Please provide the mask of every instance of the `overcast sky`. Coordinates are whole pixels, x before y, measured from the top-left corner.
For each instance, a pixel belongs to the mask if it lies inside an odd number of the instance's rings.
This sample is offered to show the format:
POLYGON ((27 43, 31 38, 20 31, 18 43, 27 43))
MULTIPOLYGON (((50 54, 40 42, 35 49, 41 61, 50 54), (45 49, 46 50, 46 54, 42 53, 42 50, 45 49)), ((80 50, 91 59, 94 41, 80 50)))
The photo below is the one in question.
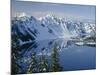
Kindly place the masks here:
POLYGON ((95 6, 85 5, 77 5, 65 4, 61 4, 47 3, 32 2, 28 2, 18 1, 12 0, 12 16, 16 16, 14 15, 21 13, 26 13, 28 15, 32 15, 36 17, 40 17, 44 16, 48 14, 52 14, 57 16, 60 17, 68 17, 73 18, 86 19, 90 19, 95 20, 95 6))

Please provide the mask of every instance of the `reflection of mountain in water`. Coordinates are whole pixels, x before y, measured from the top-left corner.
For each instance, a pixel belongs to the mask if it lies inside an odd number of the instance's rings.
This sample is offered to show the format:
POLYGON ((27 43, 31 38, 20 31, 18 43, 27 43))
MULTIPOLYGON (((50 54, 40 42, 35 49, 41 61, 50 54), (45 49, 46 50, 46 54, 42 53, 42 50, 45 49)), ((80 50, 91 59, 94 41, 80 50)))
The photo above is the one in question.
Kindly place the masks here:
MULTIPOLYGON (((58 58, 60 59, 59 62, 60 62, 64 61, 62 59, 66 60, 64 59, 66 59, 66 55, 68 55, 66 52, 68 51, 69 54, 69 51, 68 50, 72 50, 72 54, 73 52, 77 51, 78 47, 80 48, 80 52, 81 50, 81 49, 85 51, 84 49, 85 49, 88 51, 85 52, 89 51, 87 49, 91 49, 92 49, 92 50, 91 50, 90 55, 92 51, 93 50, 93 51, 94 53, 93 54, 94 56, 95 50, 94 51, 95 47, 93 48, 94 49, 90 48, 83 46, 85 47, 80 46, 82 45, 76 46, 76 41, 63 39, 54 39, 52 40, 43 40, 39 41, 26 44, 20 47, 21 48, 19 52, 20 55, 22 56, 21 59, 17 60, 18 64, 20 64, 20 65, 23 69, 21 73, 27 72, 28 66, 30 63, 32 59, 31 57, 32 57, 33 52, 36 52, 36 59, 37 59, 39 64, 40 61, 41 60, 37 58, 39 58, 43 55, 47 57, 46 58, 49 64, 51 63, 51 57, 50 59, 52 52, 52 51, 55 46, 55 44, 57 44, 56 48, 58 49, 58 53, 60 54, 58 58), (65 57, 61 56, 64 54, 65 57), (75 51, 73 51, 74 49, 75 51), (61 60, 63 61, 60 61, 61 60)), ((65 66, 67 62, 68 62, 69 65, 69 62, 67 61, 64 62, 59 64, 64 66, 62 66, 64 71, 65 69, 66 71, 66 67, 68 66, 65 66)), ((95 58, 92 58, 93 61, 95 58)), ((39 72, 41 71, 37 71, 35 72, 39 72)), ((85 69, 85 68, 86 67, 82 68, 85 69)), ((75 59, 70 59, 73 60, 75 59)), ((77 61, 79 61, 78 59, 77 61)), ((71 63, 70 65, 72 65, 71 63)), ((67 58, 68 60, 68 57, 67 58)), ((68 68, 67 69, 68 71, 68 68)))

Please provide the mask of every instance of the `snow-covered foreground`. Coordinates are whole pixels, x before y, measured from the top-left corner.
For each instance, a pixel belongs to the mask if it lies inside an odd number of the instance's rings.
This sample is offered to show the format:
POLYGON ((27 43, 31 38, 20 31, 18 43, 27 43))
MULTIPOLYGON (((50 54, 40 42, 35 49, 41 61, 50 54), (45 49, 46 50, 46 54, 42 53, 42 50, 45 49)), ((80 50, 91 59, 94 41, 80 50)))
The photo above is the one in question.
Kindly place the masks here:
POLYGON ((28 66, 30 63, 32 59, 31 57, 33 52, 36 52, 36 59, 38 59, 38 63, 40 63, 39 61, 39 57, 43 56, 42 55, 46 56, 47 61, 48 59, 49 64, 51 64, 52 49, 54 48, 55 44, 57 44, 57 47, 59 56, 56 56, 59 58, 59 62, 58 60, 60 66, 62 67, 62 71, 78 70, 91 69, 95 69, 95 66, 96 62, 95 64, 96 57, 95 59, 96 53, 96 49, 93 45, 93 47, 89 46, 78 45, 77 47, 76 42, 72 41, 73 40, 59 39, 55 39, 51 40, 51 39, 49 40, 44 40, 38 41, 35 43, 26 44, 26 45, 22 47, 20 51, 20 55, 22 56, 21 59, 20 59, 16 61, 23 69, 24 70, 20 70, 22 71, 18 73, 23 73, 27 71, 28 66))

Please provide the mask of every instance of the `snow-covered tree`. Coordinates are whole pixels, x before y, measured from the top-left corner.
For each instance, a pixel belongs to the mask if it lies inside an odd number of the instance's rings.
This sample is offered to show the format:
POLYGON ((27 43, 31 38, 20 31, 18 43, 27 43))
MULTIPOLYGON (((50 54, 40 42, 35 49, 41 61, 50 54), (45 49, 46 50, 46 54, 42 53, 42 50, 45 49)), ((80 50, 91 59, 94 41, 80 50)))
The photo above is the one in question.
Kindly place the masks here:
POLYGON ((37 63, 36 56, 36 52, 34 52, 32 53, 31 62, 28 68, 27 73, 32 73, 37 72, 37 63))
POLYGON ((20 55, 18 53, 20 49, 18 41, 18 37, 16 36, 12 36, 11 45, 11 50, 12 48, 11 55, 12 53, 11 60, 12 64, 11 65, 11 70, 12 74, 14 74, 18 73, 21 68, 19 64, 18 65, 17 60, 21 59, 20 58, 20 55))
POLYGON ((56 43, 53 49, 52 48, 51 60, 52 60, 51 67, 51 71, 55 72, 63 70, 62 69, 62 68, 59 63, 59 55, 57 47, 57 45, 56 43))
POLYGON ((46 52, 45 48, 42 48, 42 50, 40 58, 39 68, 39 72, 47 72, 49 70, 48 67, 48 62, 45 55, 46 53, 46 52))

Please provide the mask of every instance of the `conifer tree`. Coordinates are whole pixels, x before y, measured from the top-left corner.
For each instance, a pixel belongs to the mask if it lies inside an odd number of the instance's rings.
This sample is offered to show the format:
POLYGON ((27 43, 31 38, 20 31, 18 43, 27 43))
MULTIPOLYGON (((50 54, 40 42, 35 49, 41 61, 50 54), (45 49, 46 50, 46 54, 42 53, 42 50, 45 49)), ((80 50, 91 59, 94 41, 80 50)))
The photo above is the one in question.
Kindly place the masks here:
POLYGON ((47 72, 48 70, 48 61, 47 60, 44 52, 46 52, 44 47, 43 49, 42 47, 42 53, 41 51, 42 55, 40 57, 39 70, 39 72, 47 72))
POLYGON ((36 56, 36 52, 34 52, 32 53, 31 62, 27 71, 27 73, 33 73, 37 72, 37 63, 36 56))
POLYGON ((11 60, 12 64, 11 65, 11 70, 12 74, 14 74, 18 73, 21 67, 19 67, 21 66, 17 64, 17 60, 21 58, 20 57, 18 53, 19 52, 19 48, 18 37, 16 36, 12 36, 11 45, 11 50, 12 48, 11 55, 12 53, 11 60))
POLYGON ((51 71, 55 72, 63 70, 62 69, 62 68, 59 63, 59 55, 57 47, 57 45, 56 43, 53 49, 52 48, 51 60, 52 60, 51 63, 51 71))

